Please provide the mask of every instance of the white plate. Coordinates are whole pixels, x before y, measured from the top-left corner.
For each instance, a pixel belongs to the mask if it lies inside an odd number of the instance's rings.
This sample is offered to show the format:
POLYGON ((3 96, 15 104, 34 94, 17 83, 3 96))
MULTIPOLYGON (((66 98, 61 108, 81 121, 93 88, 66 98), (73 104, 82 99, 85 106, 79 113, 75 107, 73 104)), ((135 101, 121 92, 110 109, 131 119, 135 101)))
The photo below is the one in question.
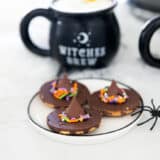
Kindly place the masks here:
MULTIPOLYGON (((90 144, 101 143, 114 139, 123 135, 128 132, 131 128, 135 126, 141 117, 141 113, 140 113, 136 116, 130 116, 130 115, 118 118, 110 118, 106 117, 102 118, 102 121, 100 127, 96 131, 86 135, 80 136, 72 136, 62 135, 52 132, 48 127, 46 123, 46 119, 48 114, 54 110, 45 106, 46 105, 41 102, 37 92, 33 97, 30 102, 28 106, 28 116, 30 121, 33 125, 35 127, 42 133, 46 136, 51 138, 56 141, 59 141, 64 143, 81 144, 90 144)), ((82 79, 78 81, 86 85, 89 89, 91 93, 100 89, 106 86, 110 86, 111 80, 101 79, 82 79)), ((132 89, 130 87, 120 82, 118 82, 119 87, 128 88, 132 89)), ((143 100, 142 103, 143 105, 143 100)))

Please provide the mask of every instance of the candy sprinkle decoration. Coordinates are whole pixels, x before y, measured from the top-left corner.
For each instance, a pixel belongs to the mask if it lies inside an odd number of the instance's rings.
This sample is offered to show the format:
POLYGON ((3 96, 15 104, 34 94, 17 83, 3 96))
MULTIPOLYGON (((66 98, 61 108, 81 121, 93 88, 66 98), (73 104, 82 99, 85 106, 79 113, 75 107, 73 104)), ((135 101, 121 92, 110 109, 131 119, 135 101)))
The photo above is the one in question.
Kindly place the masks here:
POLYGON ((107 87, 100 90, 100 95, 101 101, 103 101, 105 103, 116 104, 120 104, 125 103, 128 98, 127 94, 126 93, 123 89, 121 89, 122 91, 122 95, 115 95, 109 96, 108 93, 108 88, 107 87))
POLYGON ((63 111, 62 113, 58 115, 62 122, 72 123, 83 122, 85 120, 89 119, 90 117, 90 115, 88 114, 82 115, 81 114, 79 118, 73 118, 75 117, 71 118, 67 117, 67 116, 63 111))
POLYGON ((60 100, 65 98, 67 101, 72 97, 76 96, 78 92, 78 85, 75 81, 75 84, 74 82, 70 90, 69 91, 65 88, 57 88, 57 84, 56 81, 53 81, 51 85, 52 87, 50 91, 55 98, 60 99, 60 100))

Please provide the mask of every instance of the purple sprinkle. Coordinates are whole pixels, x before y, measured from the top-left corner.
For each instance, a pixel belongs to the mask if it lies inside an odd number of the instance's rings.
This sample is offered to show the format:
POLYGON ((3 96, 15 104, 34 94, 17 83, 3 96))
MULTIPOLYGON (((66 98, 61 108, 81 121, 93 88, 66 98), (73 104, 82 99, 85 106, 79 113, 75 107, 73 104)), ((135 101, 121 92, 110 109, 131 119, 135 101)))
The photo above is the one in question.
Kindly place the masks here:
POLYGON ((51 88, 50 91, 52 93, 54 93, 55 89, 53 88, 51 88))
POLYGON ((113 100, 109 103, 113 104, 116 103, 116 102, 117 101, 113 100))
POLYGON ((90 115, 88 114, 81 116, 85 119, 89 119, 90 117, 90 115))
POLYGON ((70 99, 70 97, 68 96, 66 96, 66 100, 69 101, 70 99))
POLYGON ((62 90, 68 90, 65 88, 58 88, 62 90))

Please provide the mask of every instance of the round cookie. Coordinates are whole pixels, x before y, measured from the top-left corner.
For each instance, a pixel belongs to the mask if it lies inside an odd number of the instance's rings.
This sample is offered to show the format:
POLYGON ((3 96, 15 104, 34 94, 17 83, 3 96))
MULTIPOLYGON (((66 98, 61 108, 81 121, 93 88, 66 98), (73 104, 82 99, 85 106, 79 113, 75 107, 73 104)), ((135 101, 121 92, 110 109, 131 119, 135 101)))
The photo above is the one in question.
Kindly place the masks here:
POLYGON ((142 105, 142 99, 140 95, 135 91, 131 89, 123 89, 126 93, 128 97, 128 98, 125 103, 118 104, 112 103, 105 103, 101 100, 100 95, 100 91, 98 91, 92 94, 89 98, 89 104, 91 108, 92 109, 96 111, 101 113, 103 116, 118 117, 130 114, 133 112, 142 105))
POLYGON ((99 127, 101 120, 101 115, 93 110, 87 110, 89 109, 80 108, 76 103, 78 102, 75 102, 75 98, 74 97, 70 105, 67 109, 63 109, 61 108, 57 109, 48 115, 47 119, 47 123, 50 129, 51 128, 54 132, 67 135, 80 135, 91 132, 95 130, 99 127), (67 116, 71 116, 70 115, 75 117, 81 113, 82 112, 84 113, 82 114, 87 114, 89 115, 89 119, 83 121, 79 121, 74 123, 69 123, 65 121, 61 121, 63 120, 59 117, 63 112, 67 113, 67 116), (76 108, 75 106, 76 104, 76 108))
MULTIPOLYGON (((51 92, 50 91, 52 87, 51 83, 55 80, 48 82, 43 85, 40 89, 39 95, 41 100, 50 107, 53 108, 53 107, 57 107, 62 106, 60 107, 65 107, 69 105, 72 98, 69 98, 71 99, 67 101, 66 99, 59 99, 55 98, 51 92)), ((74 81, 69 80, 72 85, 75 82, 77 83, 78 87, 78 92, 77 96, 76 96, 80 104, 86 104, 90 93, 89 92, 88 88, 84 85, 76 81, 74 81)))

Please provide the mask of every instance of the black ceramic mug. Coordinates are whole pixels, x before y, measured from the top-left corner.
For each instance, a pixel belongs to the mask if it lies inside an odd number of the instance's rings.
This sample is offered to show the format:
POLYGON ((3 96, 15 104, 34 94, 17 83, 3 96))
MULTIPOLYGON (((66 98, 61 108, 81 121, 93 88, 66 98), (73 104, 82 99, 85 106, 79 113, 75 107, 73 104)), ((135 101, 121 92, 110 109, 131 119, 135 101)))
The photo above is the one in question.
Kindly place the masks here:
POLYGON ((153 19, 148 21, 143 28, 140 36, 139 43, 139 49, 142 57, 145 61, 146 62, 151 65, 156 67, 160 67, 160 59, 155 57, 151 51, 150 45, 151 41, 152 38, 155 32, 159 29, 160 29, 160 17, 155 17, 157 18, 153 18, 153 19))
POLYGON ((72 67, 84 68, 85 67, 92 67, 96 68, 103 67, 108 63, 115 54, 117 50, 119 45, 120 35, 119 26, 116 18, 113 11, 117 3, 115 0, 111 0, 112 3, 104 9, 96 11, 84 13, 83 12, 79 13, 60 11, 54 8, 54 5, 48 9, 37 9, 32 11, 25 16, 22 20, 20 30, 22 39, 26 47, 34 53, 43 56, 51 56, 58 59, 63 66, 72 67), (33 43, 29 34, 29 27, 30 23, 34 18, 40 16, 45 17, 52 23, 50 31, 50 40, 49 38, 50 49, 48 50, 40 48, 33 43))

